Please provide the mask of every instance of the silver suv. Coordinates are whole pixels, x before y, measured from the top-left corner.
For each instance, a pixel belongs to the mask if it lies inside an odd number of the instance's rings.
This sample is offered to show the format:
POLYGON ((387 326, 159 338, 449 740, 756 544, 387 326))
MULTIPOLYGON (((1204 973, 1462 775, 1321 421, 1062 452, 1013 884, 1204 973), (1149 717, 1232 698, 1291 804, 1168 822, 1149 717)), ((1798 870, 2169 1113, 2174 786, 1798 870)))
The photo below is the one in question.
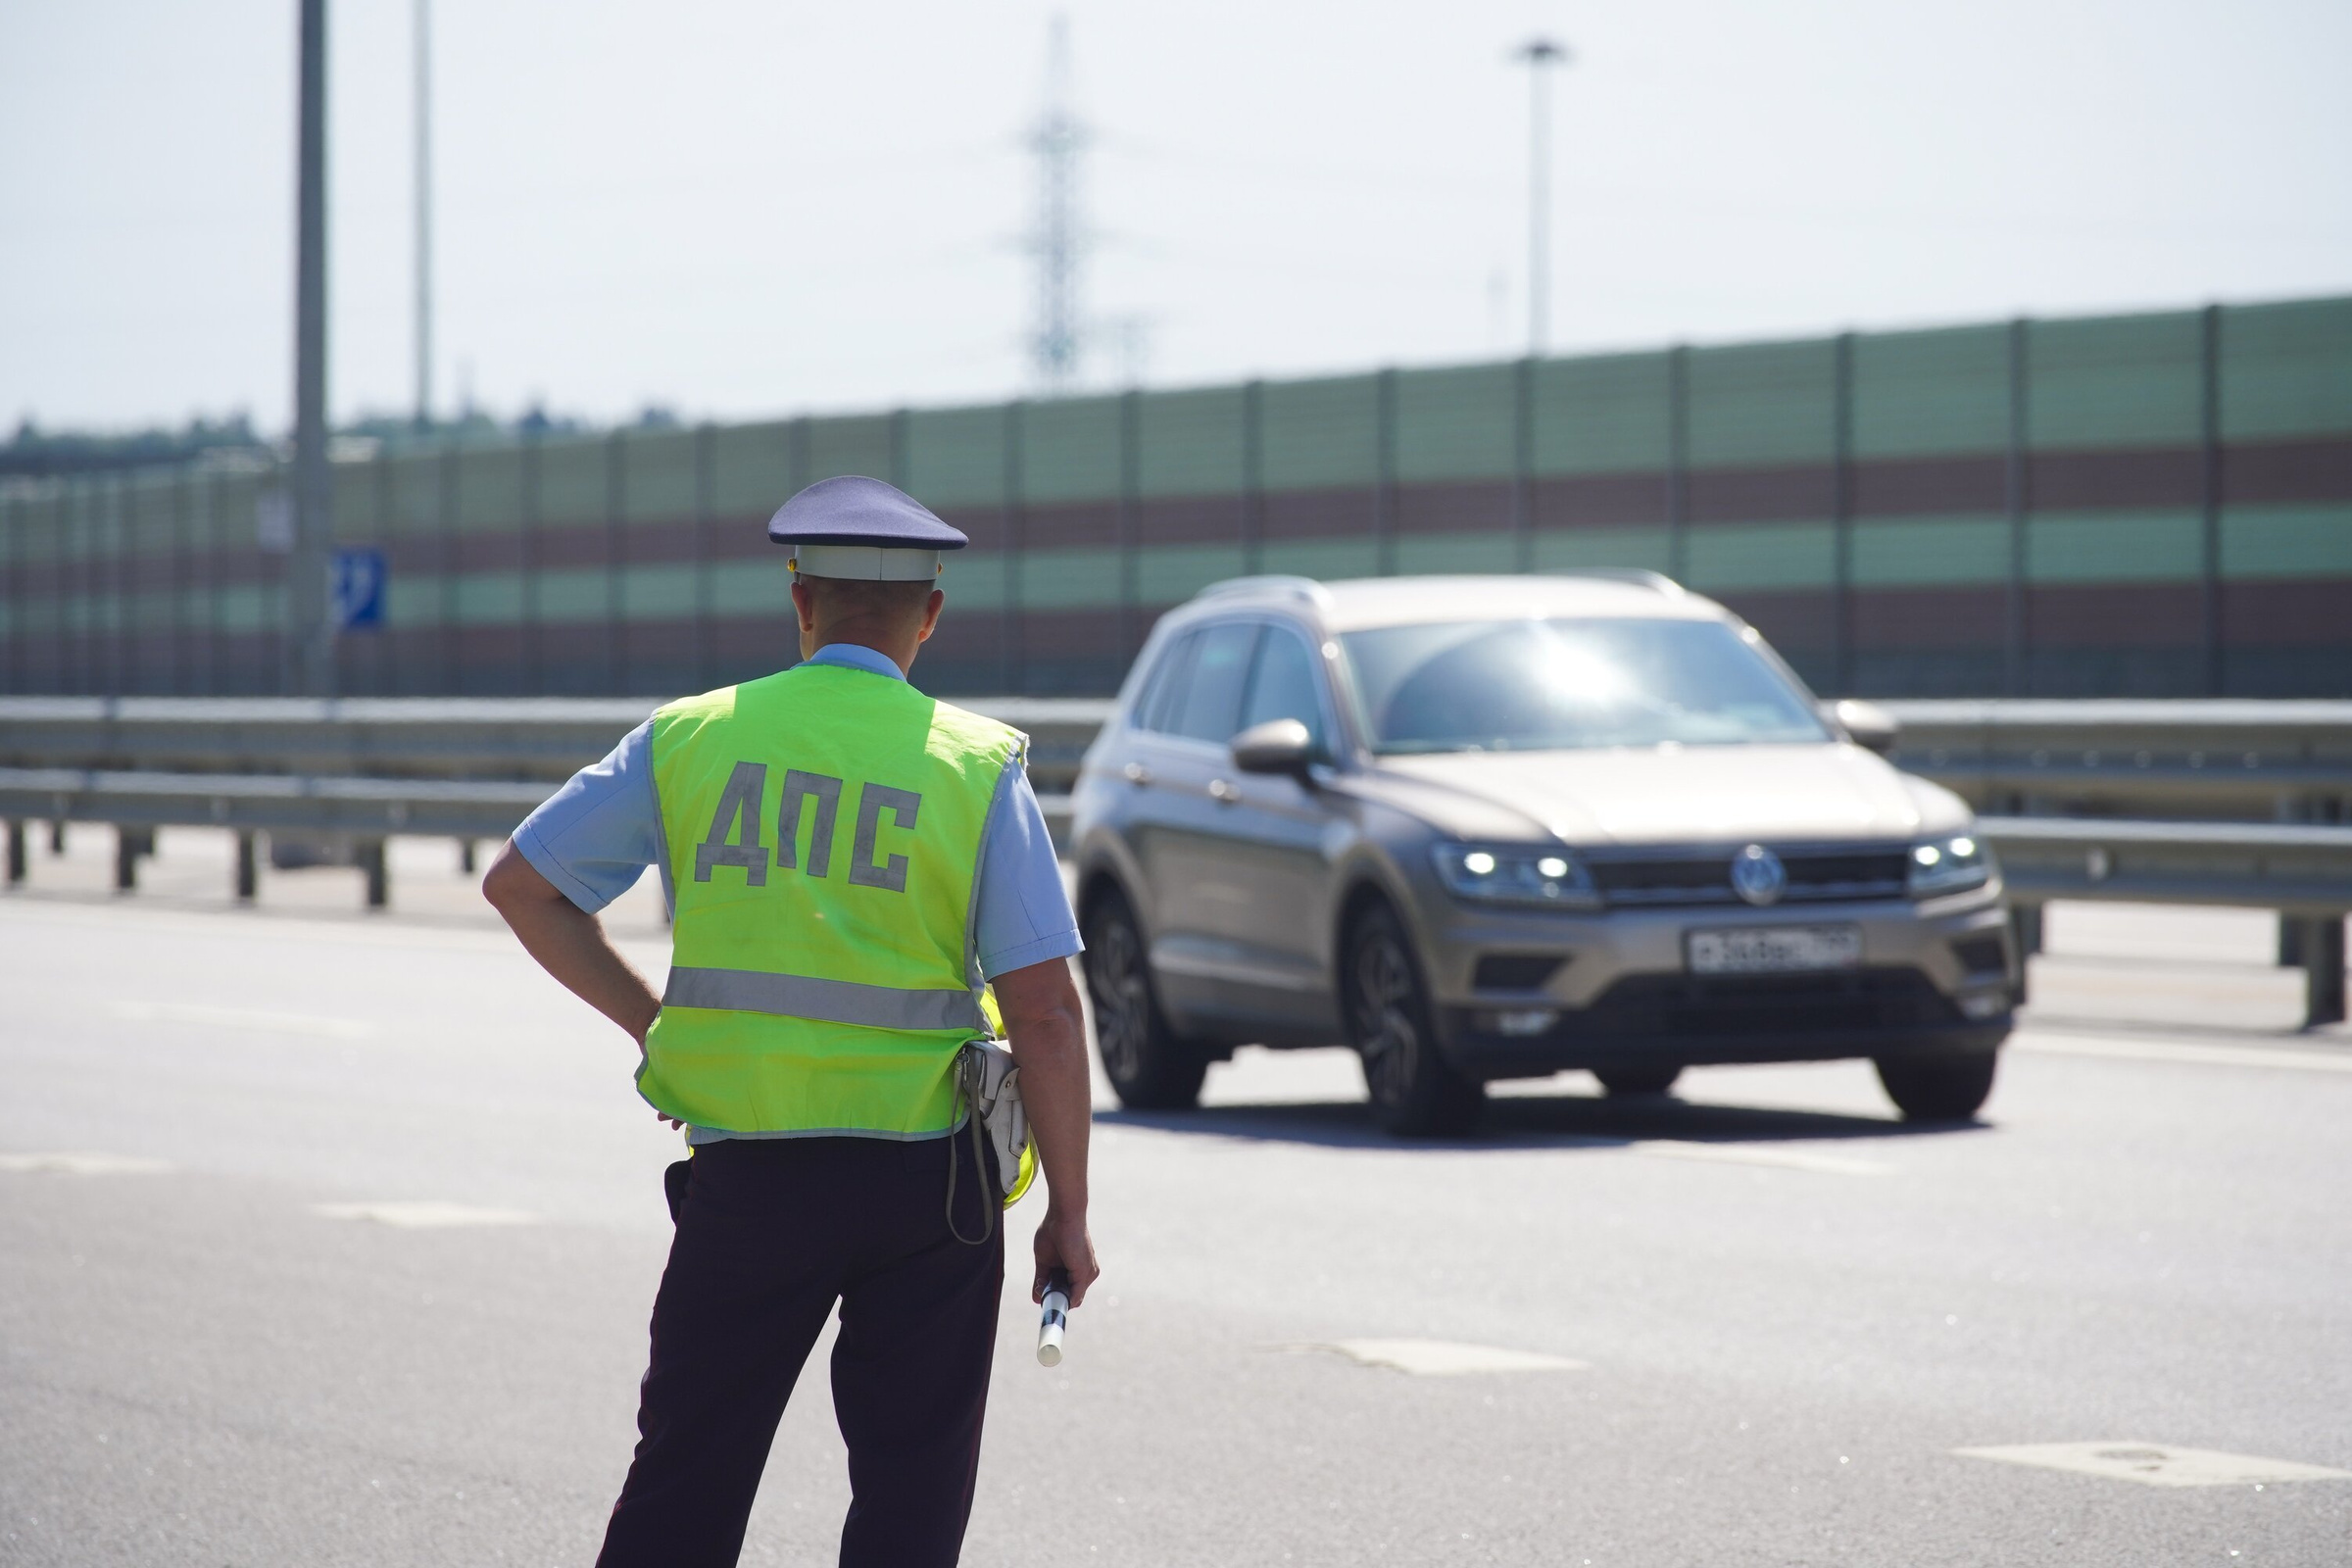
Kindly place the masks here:
POLYGON ((1195 1104, 1207 1065, 1241 1044, 1353 1047, 1379 1121, 1404 1135, 1461 1132, 1477 1118, 1487 1081, 1590 1068, 1611 1094, 1663 1093, 1687 1064, 1868 1057, 1907 1118, 1965 1119, 1986 1099, 2017 996, 2018 969, 1997 868, 1960 799, 1885 761, 1893 727, 1864 704, 1819 705, 1750 626, 1654 573, 1389 579, 1333 583, 1262 576, 1216 585, 1159 621, 1083 766, 1073 800, 1079 903, 1101 1056, 1125 1105, 1165 1109, 1195 1104))

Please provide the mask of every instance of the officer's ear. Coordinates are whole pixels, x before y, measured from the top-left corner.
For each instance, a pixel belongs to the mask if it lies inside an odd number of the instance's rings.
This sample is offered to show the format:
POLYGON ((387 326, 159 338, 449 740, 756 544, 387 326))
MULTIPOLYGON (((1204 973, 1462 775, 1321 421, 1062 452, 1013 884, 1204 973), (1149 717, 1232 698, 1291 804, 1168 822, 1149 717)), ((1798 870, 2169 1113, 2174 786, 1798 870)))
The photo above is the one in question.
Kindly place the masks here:
POLYGON ((932 635, 944 607, 945 599, 944 590, 933 588, 927 598, 923 621, 917 637, 918 642, 927 641, 932 635))

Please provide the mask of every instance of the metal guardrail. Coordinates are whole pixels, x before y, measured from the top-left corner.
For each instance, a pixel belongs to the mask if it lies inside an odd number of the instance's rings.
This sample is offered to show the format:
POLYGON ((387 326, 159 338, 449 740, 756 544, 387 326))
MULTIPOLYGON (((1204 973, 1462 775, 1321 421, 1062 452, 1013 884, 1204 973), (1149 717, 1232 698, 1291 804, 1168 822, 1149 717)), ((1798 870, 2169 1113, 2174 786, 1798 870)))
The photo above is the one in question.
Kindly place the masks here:
MULTIPOLYGON (((2334 820, 2352 812, 2352 702, 2002 700, 1882 703, 1902 726, 1892 758, 1900 766, 1953 788, 1981 810, 1996 814, 2187 816, 2264 820, 2334 820)), ((601 755, 656 707, 652 699, 231 699, 0 697, 0 766, 559 780, 601 755)), ((1042 790, 1063 792, 1112 705, 1102 699, 982 698, 965 704, 1032 735, 1032 775, 1042 790)))
POLYGON ((1881 703, 1901 724, 1892 757, 1898 765, 1954 789, 1979 809, 2003 814, 2105 814, 2340 821, 2352 800, 2352 701, 2135 701, 1987 700, 1881 703))
POLYGON ((244 831, 284 830, 374 837, 409 835, 481 838, 505 836, 551 791, 537 781, 402 779, 377 777, 0 768, 0 817, 115 823, 139 829, 170 825, 209 825, 244 831))
MULTIPOLYGON (((2307 969, 2315 1022, 2343 1017, 2342 913, 2352 907, 2352 827, 2330 826, 2352 802, 2352 702, 2091 702, 1992 700, 1884 703, 1901 726, 1892 760, 1969 798, 2002 858, 2027 944, 2034 948, 2038 905, 2053 899, 2221 904, 2279 910, 2282 959, 2307 969)), ((24 877, 23 821, 103 821, 124 829, 117 883, 134 883, 139 836, 160 825, 212 824, 239 832, 239 893, 250 898, 255 831, 336 836, 356 843, 374 905, 385 901, 381 840, 401 834, 492 838, 507 834, 553 785, 603 754, 656 706, 648 699, 126 699, 0 697, 0 814, 10 821, 10 881, 24 877)), ((1102 699, 973 699, 966 704, 1032 735, 1032 771, 1058 841, 1080 759, 1112 709, 1102 699)))
POLYGON ((2305 972, 2305 1026, 2342 1022, 2346 1017, 2345 913, 2352 908, 2352 826, 1980 816, 1979 830, 1994 847, 2009 894, 2022 953, 2039 951, 2041 906, 2055 900, 2215 905, 2276 909, 2280 917, 2280 963, 2305 972))
POLYGON ((1994 846, 2011 897, 2025 903, 2070 900, 2221 905, 2276 909, 2287 915, 2341 915, 2352 908, 2352 826, 2309 824, 2255 824, 1980 816, 1980 830, 1994 846))
MULTIPOLYGON (((559 782, 604 755, 658 706, 656 699, 232 699, 0 697, 0 766, 206 772, 358 774, 394 778, 508 778, 559 782)), ((964 705, 1022 729, 1032 737, 1031 773, 1042 789, 1066 791, 1083 753, 1109 714, 1110 703, 1092 699, 980 698, 964 705)))

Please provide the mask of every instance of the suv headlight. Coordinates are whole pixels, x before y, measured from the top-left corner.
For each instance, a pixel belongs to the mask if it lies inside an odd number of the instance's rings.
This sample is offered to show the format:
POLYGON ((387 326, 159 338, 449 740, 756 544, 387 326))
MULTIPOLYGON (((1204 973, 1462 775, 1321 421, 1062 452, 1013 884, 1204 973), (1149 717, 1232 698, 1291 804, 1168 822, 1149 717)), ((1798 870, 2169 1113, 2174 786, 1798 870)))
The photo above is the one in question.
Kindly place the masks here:
POLYGON ((1967 890, 1984 885, 1991 875, 1993 864, 1988 847, 1974 832, 1924 841, 1913 846, 1908 863, 1907 890, 1913 898, 1929 897, 1967 890))
POLYGON ((1450 892, 1468 901, 1560 907, 1595 907, 1600 902, 1590 874, 1570 851, 1557 847, 1511 847, 1443 844, 1434 847, 1433 857, 1439 876, 1450 892))

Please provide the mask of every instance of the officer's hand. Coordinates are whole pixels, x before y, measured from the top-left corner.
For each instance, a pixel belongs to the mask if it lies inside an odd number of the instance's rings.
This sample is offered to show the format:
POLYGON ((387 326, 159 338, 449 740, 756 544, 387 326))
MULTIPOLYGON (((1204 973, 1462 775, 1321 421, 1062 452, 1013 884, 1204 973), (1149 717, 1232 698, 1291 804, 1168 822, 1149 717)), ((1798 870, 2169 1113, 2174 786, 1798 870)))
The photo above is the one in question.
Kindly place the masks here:
POLYGON ((670 1128, 682 1130, 685 1124, 680 1120, 669 1116, 658 1110, 656 1112, 657 1120, 663 1123, 670 1128))
POLYGON ((1049 1275, 1057 1268, 1067 1273, 1070 1281, 1070 1304, 1073 1309, 1082 1302, 1089 1288, 1101 1273, 1083 1215, 1072 1219, 1050 1207, 1034 1238, 1036 1269, 1032 1293, 1032 1302, 1042 1302, 1049 1275))

